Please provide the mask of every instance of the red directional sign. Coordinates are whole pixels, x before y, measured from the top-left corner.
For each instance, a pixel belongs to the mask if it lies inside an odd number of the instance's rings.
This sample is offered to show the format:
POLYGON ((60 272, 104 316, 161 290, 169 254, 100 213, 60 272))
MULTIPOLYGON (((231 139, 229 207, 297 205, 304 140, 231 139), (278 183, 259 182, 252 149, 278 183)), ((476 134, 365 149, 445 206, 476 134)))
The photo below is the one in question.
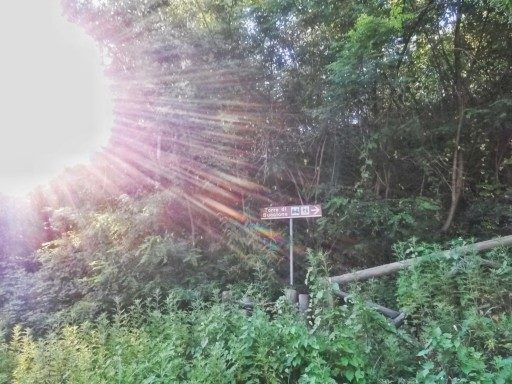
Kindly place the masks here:
POLYGON ((297 218, 318 217, 322 217, 322 212, 321 205, 299 205, 295 206, 288 206, 266 207, 262 209, 260 213, 263 220, 282 219, 297 218))

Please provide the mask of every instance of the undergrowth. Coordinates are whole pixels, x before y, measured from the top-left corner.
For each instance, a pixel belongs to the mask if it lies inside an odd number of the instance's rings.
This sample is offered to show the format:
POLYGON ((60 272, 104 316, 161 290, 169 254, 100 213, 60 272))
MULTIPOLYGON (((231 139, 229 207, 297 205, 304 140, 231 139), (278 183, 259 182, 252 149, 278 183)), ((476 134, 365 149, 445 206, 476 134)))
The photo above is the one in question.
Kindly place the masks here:
MULTIPOLYGON (((512 320, 510 251, 496 250, 483 255, 452 255, 447 258, 428 258, 398 276, 393 300, 409 315, 403 328, 396 329, 388 320, 365 305, 368 295, 362 288, 346 303, 337 302, 325 277, 329 274, 323 253, 309 252, 310 265, 306 282, 310 290, 311 304, 306 316, 299 314, 293 306, 281 297, 270 307, 266 297, 253 296, 256 304, 250 313, 240 307, 241 293, 231 302, 190 300, 185 307, 180 295, 174 291, 163 300, 158 296, 124 309, 120 307, 112 317, 102 316, 94 322, 65 325, 41 338, 34 337, 29 330, 15 327, 6 341, 0 345, 0 383, 295 383, 512 383, 512 320)), ((431 254, 437 247, 413 242, 398 244, 395 252, 400 259, 431 254)))

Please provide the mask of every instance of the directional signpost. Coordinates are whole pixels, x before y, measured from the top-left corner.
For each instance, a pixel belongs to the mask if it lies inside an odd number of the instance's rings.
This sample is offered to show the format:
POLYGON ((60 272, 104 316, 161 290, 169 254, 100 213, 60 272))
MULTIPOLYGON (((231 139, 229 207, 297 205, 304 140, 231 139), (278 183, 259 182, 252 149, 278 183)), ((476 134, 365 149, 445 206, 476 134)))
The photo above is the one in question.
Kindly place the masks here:
POLYGON ((307 218, 322 217, 322 210, 320 205, 299 205, 295 206, 288 206, 266 207, 261 210, 261 220, 289 219, 290 227, 290 285, 293 286, 293 218, 307 218))

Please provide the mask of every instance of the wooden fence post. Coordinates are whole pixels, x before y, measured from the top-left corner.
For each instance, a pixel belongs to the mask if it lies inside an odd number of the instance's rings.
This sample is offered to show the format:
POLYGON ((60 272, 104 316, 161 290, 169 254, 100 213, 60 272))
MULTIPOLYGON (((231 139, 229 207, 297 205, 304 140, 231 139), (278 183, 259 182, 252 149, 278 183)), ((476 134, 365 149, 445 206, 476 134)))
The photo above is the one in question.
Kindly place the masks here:
POLYGON ((307 294, 299 294, 298 299, 298 305, 299 313, 305 316, 309 307, 309 295, 307 294))
POLYGON ((285 289, 285 297, 290 303, 295 305, 296 304, 298 299, 297 292, 295 289, 285 289))

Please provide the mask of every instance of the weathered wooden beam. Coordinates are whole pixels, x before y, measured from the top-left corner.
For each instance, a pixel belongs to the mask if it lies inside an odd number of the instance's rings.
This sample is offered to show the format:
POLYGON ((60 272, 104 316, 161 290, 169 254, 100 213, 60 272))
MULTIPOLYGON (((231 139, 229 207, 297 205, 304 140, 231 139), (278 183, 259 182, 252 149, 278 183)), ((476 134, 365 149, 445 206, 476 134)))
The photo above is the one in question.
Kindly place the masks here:
POLYGON ((400 315, 393 319, 392 320, 392 321, 396 328, 399 328, 404 322, 406 317, 406 313, 405 312, 401 312, 400 315))
MULTIPOLYGON (((373 309, 380 313, 386 317, 393 319, 397 318, 401 313, 397 311, 388 308, 372 302, 368 301, 364 302, 368 307, 373 309)), ((334 290, 334 294, 339 297, 345 300, 346 301, 350 296, 350 294, 346 292, 342 291, 334 290)))
MULTIPOLYGON (((329 278, 330 282, 339 284, 357 281, 362 281, 381 276, 391 274, 411 266, 419 260, 421 260, 427 257, 448 257, 454 253, 465 254, 473 252, 480 252, 503 246, 512 246, 512 234, 511 236, 501 237, 452 249, 417 258, 412 258, 370 268, 329 278)), ((493 264, 483 260, 488 264, 493 264)))
MULTIPOLYGON (((366 301, 365 304, 370 308, 375 310, 380 313, 391 321, 396 328, 399 328, 403 323, 407 315, 403 312, 399 312, 369 301, 366 301)), ((333 291, 335 295, 345 300, 345 301, 349 298, 350 294, 346 292, 337 289, 333 291)))

